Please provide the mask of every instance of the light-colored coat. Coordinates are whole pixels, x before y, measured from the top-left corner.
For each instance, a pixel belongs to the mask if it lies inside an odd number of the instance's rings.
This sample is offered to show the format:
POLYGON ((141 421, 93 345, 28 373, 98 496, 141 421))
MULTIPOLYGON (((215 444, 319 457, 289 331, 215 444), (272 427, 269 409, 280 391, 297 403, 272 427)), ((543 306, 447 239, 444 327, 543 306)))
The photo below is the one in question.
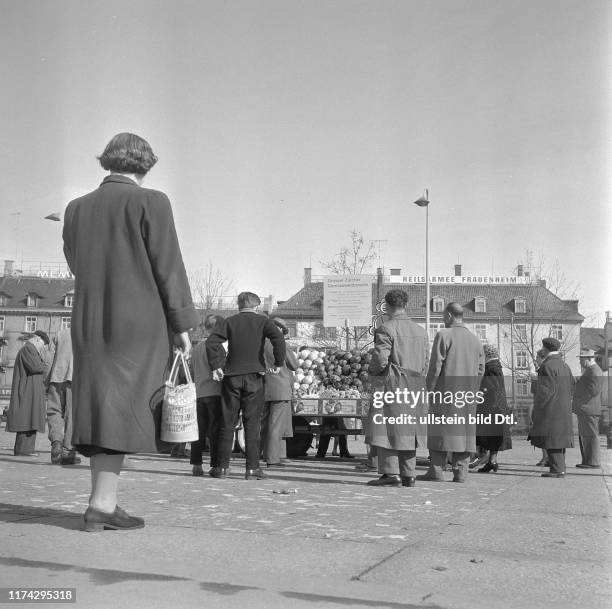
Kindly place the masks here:
MULTIPOLYGON (((371 377, 377 390, 395 392, 396 389, 418 392, 425 388, 425 374, 428 364, 428 339, 426 331, 411 320, 405 312, 398 312, 375 331, 375 349, 369 368, 371 377)), ((426 411, 424 400, 408 404, 401 398, 399 403, 395 401, 386 401, 382 408, 370 408, 368 420, 368 437, 371 445, 394 450, 414 450, 418 446, 424 446, 427 429, 427 425, 420 422, 426 411), (396 417, 403 414, 415 416, 415 423, 381 423, 381 414, 385 417, 396 417)))
POLYGON ((65 328, 59 332, 55 340, 55 354, 49 377, 49 382, 56 383, 60 383, 72 381, 73 367, 73 361, 71 335, 71 329, 65 328))
POLYGON ((603 372, 599 366, 596 364, 585 369, 584 373, 576 383, 572 406, 573 412, 578 415, 593 416, 601 416, 602 400, 601 396, 603 385, 603 372))
MULTIPOLYGON (((485 361, 482 343, 461 323, 453 323, 450 327, 440 330, 434 339, 427 377, 427 387, 429 391, 445 392, 479 392, 481 379, 484 373, 485 361)), ((459 401, 448 404, 429 398, 429 413, 435 416, 444 415, 448 416, 457 415, 466 419, 464 424, 429 424, 427 445, 430 450, 452 452, 476 452, 476 423, 469 423, 469 415, 476 413, 476 402, 462 405, 459 401)))

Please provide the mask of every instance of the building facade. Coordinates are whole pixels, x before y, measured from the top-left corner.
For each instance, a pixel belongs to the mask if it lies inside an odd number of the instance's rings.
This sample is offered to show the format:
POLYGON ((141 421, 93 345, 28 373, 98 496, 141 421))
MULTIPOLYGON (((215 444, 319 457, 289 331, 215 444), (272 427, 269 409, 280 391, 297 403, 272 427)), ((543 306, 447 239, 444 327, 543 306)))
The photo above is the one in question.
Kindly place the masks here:
POLYGON ((403 289, 408 295, 407 312, 415 322, 425 327, 427 306, 430 314, 429 337, 431 342, 440 328, 444 327, 443 313, 447 303, 456 302, 464 307, 464 324, 484 343, 490 343, 498 348, 505 376, 507 394, 525 420, 532 401, 530 375, 533 371, 536 353, 541 347, 542 338, 553 336, 561 341, 563 356, 575 375, 579 376, 580 327, 585 318, 578 312, 578 301, 561 299, 550 291, 542 280, 534 281, 521 274, 514 277, 480 277, 464 276, 459 265, 452 276, 430 277, 430 301, 426 303, 426 286, 422 277, 401 275, 401 269, 393 269, 392 275, 384 275, 380 268, 372 281, 372 326, 357 328, 326 328, 323 324, 323 281, 313 281, 309 268, 305 270, 304 287, 286 301, 279 303, 276 313, 286 319, 290 326, 291 343, 295 346, 304 345, 321 347, 332 346, 365 350, 373 345, 373 329, 382 318, 381 303, 386 292, 391 289, 403 289))

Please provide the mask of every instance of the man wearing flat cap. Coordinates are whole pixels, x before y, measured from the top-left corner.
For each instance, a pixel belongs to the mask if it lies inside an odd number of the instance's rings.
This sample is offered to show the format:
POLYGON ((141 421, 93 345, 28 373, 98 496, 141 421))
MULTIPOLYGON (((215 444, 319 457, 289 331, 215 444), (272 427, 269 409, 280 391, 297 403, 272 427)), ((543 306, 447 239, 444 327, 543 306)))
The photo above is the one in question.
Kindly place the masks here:
POLYGON ((543 361, 538 371, 538 378, 532 415, 531 443, 536 446, 547 450, 550 471, 542 474, 543 478, 564 478, 566 468, 565 461, 565 449, 573 446, 572 396, 574 385, 573 375, 561 356, 560 351, 560 342, 554 338, 544 338, 542 342, 543 361))
POLYGON ((599 418, 601 414, 601 395, 603 384, 603 373, 595 360, 595 351, 591 349, 583 349, 579 356, 583 374, 576 383, 573 401, 573 412, 577 415, 580 451, 581 451, 581 463, 576 465, 577 468, 590 469, 600 469, 599 446, 599 418))
POLYGON ((36 331, 32 337, 24 344, 17 354, 14 365, 11 396, 7 420, 7 431, 16 433, 14 449, 14 455, 24 457, 37 457, 39 454, 35 452, 36 432, 45 432, 46 424, 45 393, 43 378, 48 368, 43 359, 43 349, 50 342, 47 334, 42 331, 36 331))

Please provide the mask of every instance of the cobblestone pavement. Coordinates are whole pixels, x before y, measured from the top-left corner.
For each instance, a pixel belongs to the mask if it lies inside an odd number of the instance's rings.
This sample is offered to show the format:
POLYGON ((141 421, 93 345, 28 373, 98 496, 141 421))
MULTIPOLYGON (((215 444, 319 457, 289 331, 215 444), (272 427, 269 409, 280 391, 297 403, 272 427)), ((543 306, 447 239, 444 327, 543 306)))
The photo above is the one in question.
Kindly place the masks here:
MULTIPOLYGON (((42 585, 65 579, 69 572, 87 596, 102 580, 107 590, 122 591, 133 607, 154 606, 168 593, 169 581, 186 580, 184 607, 271 607, 334 606, 341 597, 343 606, 436 607, 473 607, 475 601, 486 599, 491 607, 522 606, 511 603, 517 576, 528 582, 518 593, 532 607, 545 607, 558 596, 575 603, 594 581, 604 595, 609 584, 604 571, 589 569, 600 559, 604 564, 610 557, 610 497, 602 471, 581 471, 569 466, 566 480, 544 480, 535 464, 540 456, 522 439, 514 439, 514 450, 501 454, 498 474, 470 474, 466 484, 418 482, 415 489, 368 487, 365 483, 377 475, 355 472, 355 460, 291 460, 285 468, 270 470, 267 481, 244 481, 244 459, 234 458, 229 479, 193 478, 188 460, 161 455, 133 455, 121 476, 120 503, 128 512, 145 516, 147 525, 141 532, 83 534, 81 516, 87 506, 90 478, 87 458, 80 466, 51 466, 47 438, 38 434, 38 459, 12 457, 13 436, 0 429, 0 572, 0 586, 9 586, 8 573, 23 587, 25 574, 42 585), (567 565, 566 579, 585 570, 571 589, 551 578, 559 593, 538 589, 535 577, 540 563, 567 565), (490 603, 501 589, 508 591, 510 604, 490 603), (145 588, 150 595, 145 606, 142 584, 144 575, 154 582, 145 588), (201 582, 202 568, 213 578, 201 582), (246 588, 260 591, 249 595, 246 603, 246 588), (501 564, 507 572, 495 575, 501 564), (214 604, 200 605, 203 597, 214 604), (191 584, 198 582, 197 595, 191 584)), ((350 439, 350 451, 364 454, 363 441, 350 439)), ((568 466, 577 463, 577 449, 568 450, 568 466)), ((110 606, 92 599, 84 607, 110 606)), ((588 607, 600 607, 597 593, 588 607)), ((610 461, 610 450, 601 452, 610 461)))

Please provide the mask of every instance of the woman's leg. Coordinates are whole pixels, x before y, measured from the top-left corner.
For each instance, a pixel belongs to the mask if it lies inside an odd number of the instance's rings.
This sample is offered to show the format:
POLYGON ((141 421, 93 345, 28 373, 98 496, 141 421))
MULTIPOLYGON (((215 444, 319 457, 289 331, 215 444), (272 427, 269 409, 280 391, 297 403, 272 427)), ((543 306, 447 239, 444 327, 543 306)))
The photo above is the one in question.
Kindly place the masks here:
POLYGON ((495 451, 491 450, 489 454, 489 459, 487 460, 491 463, 497 463, 497 457, 498 451, 495 451))
POLYGON ((92 481, 92 491, 89 503, 90 507, 105 513, 113 513, 117 505, 117 489, 121 467, 123 460, 124 454, 96 454, 91 457, 90 462, 92 481))

